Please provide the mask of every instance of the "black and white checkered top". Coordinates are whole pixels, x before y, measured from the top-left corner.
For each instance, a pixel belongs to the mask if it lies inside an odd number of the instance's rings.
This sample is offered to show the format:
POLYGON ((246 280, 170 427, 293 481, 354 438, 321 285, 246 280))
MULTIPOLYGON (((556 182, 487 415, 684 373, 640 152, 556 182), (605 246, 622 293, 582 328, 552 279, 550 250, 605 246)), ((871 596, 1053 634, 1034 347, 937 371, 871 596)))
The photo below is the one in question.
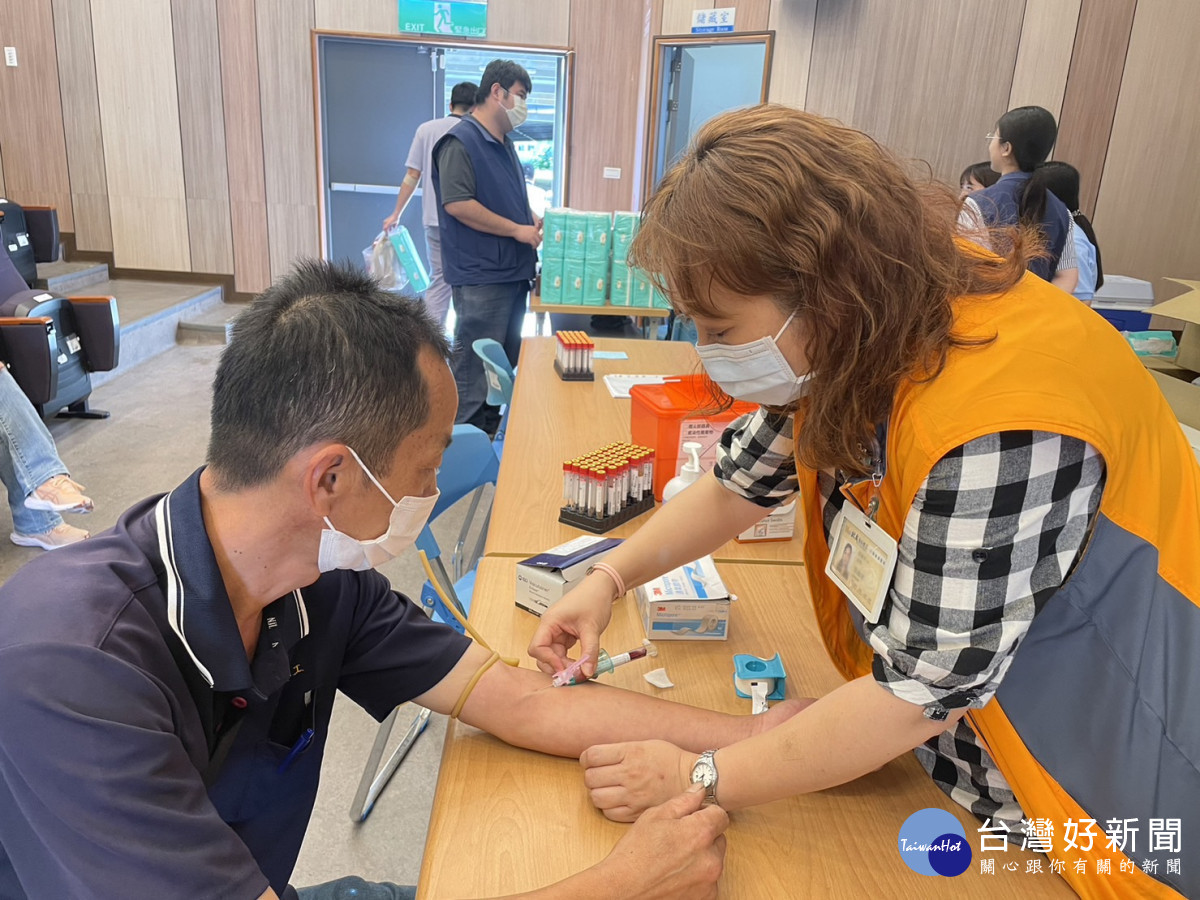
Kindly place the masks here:
MULTIPOLYGON (((873 671, 876 681, 895 696, 923 707, 928 718, 944 718, 950 710, 983 707, 995 694, 1032 619, 1065 580, 1079 556, 1100 504, 1105 477, 1104 461, 1092 445, 1072 437, 1040 431, 1007 431, 979 437, 951 451, 933 466, 906 516, 895 574, 878 624, 869 624, 850 606, 860 634, 875 652, 873 671)), ((761 410, 735 420, 723 434, 714 472, 726 487, 764 507, 774 506, 798 491, 791 416, 761 410)), ((916 756, 943 792, 978 816, 1002 821, 1014 832, 1022 831, 1023 812, 1006 781, 964 717, 953 727, 915 749, 916 756)), ((826 539, 844 500, 835 472, 817 472, 826 539)))

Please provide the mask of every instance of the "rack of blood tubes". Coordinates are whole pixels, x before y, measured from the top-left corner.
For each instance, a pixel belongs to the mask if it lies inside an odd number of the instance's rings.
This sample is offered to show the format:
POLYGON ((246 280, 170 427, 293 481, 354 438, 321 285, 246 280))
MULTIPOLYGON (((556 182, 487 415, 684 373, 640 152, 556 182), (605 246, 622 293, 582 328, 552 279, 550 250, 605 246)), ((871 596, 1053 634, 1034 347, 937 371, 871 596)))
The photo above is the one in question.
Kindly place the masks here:
POLYGON ((554 369, 563 381, 594 381, 593 359, 595 347, 594 343, 585 332, 579 331, 556 331, 557 347, 554 369))
POLYGON ((558 521, 594 533, 604 533, 654 507, 653 489, 655 454, 651 448, 620 442, 616 442, 563 464, 563 501, 558 521))

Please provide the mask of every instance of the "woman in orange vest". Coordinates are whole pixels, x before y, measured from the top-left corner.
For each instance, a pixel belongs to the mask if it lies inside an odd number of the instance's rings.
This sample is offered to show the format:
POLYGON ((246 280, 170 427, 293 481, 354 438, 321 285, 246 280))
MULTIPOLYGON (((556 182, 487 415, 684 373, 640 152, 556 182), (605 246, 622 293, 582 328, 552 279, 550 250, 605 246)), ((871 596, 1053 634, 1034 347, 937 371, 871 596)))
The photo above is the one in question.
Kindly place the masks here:
POLYGON ((715 801, 732 810, 851 781, 912 749, 935 782, 994 832, 1017 835, 1050 822, 1052 866, 1083 896, 1200 896, 1200 468, 1161 392, 1117 331, 1069 295, 1024 271, 1037 241, 1014 229, 987 235, 999 257, 955 235, 956 199, 947 188, 914 181, 890 154, 861 132, 789 108, 768 105, 724 114, 708 122, 647 204, 631 253, 634 265, 659 275, 673 305, 698 323, 700 361, 727 395, 762 405, 727 429, 714 471, 674 498, 543 617, 529 650, 547 672, 561 669, 575 643, 594 660, 615 599, 627 589, 717 548, 799 491, 805 526, 804 562, 825 649, 848 682, 773 731, 697 759, 664 741, 592 747, 583 757, 593 801, 613 819, 629 820, 692 780, 705 782, 715 801), (1157 862, 1120 877, 1096 874, 1132 860, 1157 862), (844 566, 829 553, 848 544, 856 548, 844 566))

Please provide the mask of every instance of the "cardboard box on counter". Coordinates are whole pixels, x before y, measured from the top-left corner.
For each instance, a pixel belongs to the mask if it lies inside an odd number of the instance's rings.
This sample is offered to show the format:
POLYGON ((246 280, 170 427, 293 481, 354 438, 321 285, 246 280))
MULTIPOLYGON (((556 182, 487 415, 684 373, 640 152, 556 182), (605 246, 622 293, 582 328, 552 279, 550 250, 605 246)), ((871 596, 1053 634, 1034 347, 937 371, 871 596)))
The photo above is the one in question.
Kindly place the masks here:
POLYGON ((653 640, 727 640, 730 609, 732 597, 720 577, 710 556, 705 556, 638 587, 635 592, 646 636, 653 640))
POLYGON ((583 578, 588 570, 621 543, 620 539, 585 535, 517 563, 516 606, 539 616, 568 592, 583 578))

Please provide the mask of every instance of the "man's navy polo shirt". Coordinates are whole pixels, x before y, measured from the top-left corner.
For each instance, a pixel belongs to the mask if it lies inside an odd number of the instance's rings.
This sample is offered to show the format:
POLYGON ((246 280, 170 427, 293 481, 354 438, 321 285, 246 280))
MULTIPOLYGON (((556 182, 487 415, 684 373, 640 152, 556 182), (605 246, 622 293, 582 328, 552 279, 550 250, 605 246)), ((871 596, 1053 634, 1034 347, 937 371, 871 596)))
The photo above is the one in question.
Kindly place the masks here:
POLYGON ((432 621, 374 571, 325 573, 315 584, 274 601, 263 613, 261 638, 250 664, 202 521, 198 472, 168 495, 145 500, 123 514, 114 529, 32 561, 0 588, 0 898, 259 897, 269 885, 281 896, 295 896, 287 886, 313 807, 334 695, 340 689, 377 718, 436 685, 457 664, 469 641, 432 621), (310 746, 281 772, 290 751, 309 727, 316 732, 310 746))

